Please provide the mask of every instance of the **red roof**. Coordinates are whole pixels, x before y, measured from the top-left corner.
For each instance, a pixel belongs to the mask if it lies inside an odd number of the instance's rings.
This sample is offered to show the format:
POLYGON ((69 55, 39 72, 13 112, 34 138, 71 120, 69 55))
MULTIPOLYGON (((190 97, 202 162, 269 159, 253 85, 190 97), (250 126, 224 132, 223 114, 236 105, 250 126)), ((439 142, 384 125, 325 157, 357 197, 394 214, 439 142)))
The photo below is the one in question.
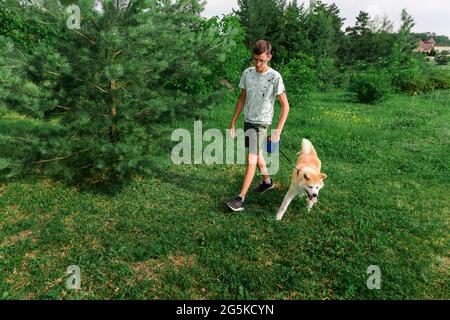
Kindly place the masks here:
POLYGON ((434 45, 434 44, 421 41, 420 40, 419 49, 417 49, 421 52, 427 52, 433 49, 434 45))

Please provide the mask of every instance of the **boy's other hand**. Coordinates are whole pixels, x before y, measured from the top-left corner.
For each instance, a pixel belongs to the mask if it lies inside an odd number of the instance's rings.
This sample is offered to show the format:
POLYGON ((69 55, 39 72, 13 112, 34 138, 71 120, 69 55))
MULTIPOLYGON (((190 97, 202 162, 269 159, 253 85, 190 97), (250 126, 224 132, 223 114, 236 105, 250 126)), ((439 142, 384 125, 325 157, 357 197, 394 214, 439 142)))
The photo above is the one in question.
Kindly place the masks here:
POLYGON ((273 129, 273 134, 271 136, 271 141, 276 142, 278 142, 280 140, 281 132, 279 129, 275 129, 274 131, 273 129))
POLYGON ((235 126, 233 125, 231 125, 229 131, 230 129, 229 133, 231 138, 234 139, 236 137, 235 132, 235 126))

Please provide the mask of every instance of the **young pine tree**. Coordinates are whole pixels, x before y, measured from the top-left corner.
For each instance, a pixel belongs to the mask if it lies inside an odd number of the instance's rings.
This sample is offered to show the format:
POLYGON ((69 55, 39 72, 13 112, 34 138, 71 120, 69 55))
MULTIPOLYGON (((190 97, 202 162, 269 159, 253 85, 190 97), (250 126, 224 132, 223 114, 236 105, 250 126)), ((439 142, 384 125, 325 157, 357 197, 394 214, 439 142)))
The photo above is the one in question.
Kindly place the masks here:
MULTIPOLYGON (((151 157, 160 151, 162 127, 167 127, 173 120, 184 117, 193 117, 208 108, 218 97, 214 89, 219 77, 208 62, 212 60, 223 61, 228 50, 232 49, 234 31, 230 29, 220 36, 205 25, 200 13, 203 9, 197 0, 160 1, 154 0, 102 0, 100 8, 94 0, 75 1, 81 12, 80 28, 68 28, 67 20, 72 21, 74 12, 67 13, 65 3, 54 0, 48 0, 42 5, 43 15, 59 26, 64 35, 57 40, 54 46, 43 44, 27 60, 23 67, 27 78, 32 80, 43 97, 38 110, 46 121, 56 122, 59 126, 58 132, 40 140, 37 159, 29 164, 36 165, 49 172, 77 182, 101 183, 120 182, 128 178, 134 173, 149 173, 152 167, 151 157)), ((11 108, 23 108, 22 103, 15 103, 11 108)))

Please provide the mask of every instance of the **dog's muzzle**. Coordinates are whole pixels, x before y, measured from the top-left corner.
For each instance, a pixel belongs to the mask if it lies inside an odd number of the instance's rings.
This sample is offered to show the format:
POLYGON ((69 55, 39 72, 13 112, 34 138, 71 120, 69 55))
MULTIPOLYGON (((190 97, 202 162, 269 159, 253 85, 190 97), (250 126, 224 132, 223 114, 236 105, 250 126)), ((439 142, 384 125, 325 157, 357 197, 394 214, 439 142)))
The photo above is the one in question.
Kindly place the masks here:
POLYGON ((316 203, 318 200, 318 195, 316 194, 310 195, 308 191, 306 189, 305 191, 308 197, 311 202, 316 203))

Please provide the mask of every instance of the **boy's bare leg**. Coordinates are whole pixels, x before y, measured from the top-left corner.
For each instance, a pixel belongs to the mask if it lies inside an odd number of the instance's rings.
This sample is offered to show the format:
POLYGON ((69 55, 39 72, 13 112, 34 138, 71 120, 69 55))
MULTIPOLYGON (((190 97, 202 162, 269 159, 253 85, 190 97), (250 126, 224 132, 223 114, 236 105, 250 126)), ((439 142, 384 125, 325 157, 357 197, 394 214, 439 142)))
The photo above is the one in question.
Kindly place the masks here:
POLYGON ((262 151, 261 150, 258 156, 258 160, 257 163, 264 180, 268 180, 270 178, 266 167, 266 163, 264 158, 263 155, 262 151))
POLYGON ((248 162, 246 171, 244 176, 244 180, 242 186, 241 191, 239 195, 244 198, 248 192, 249 189, 252 181, 254 177, 256 170, 258 155, 249 153, 248 156, 248 162))

